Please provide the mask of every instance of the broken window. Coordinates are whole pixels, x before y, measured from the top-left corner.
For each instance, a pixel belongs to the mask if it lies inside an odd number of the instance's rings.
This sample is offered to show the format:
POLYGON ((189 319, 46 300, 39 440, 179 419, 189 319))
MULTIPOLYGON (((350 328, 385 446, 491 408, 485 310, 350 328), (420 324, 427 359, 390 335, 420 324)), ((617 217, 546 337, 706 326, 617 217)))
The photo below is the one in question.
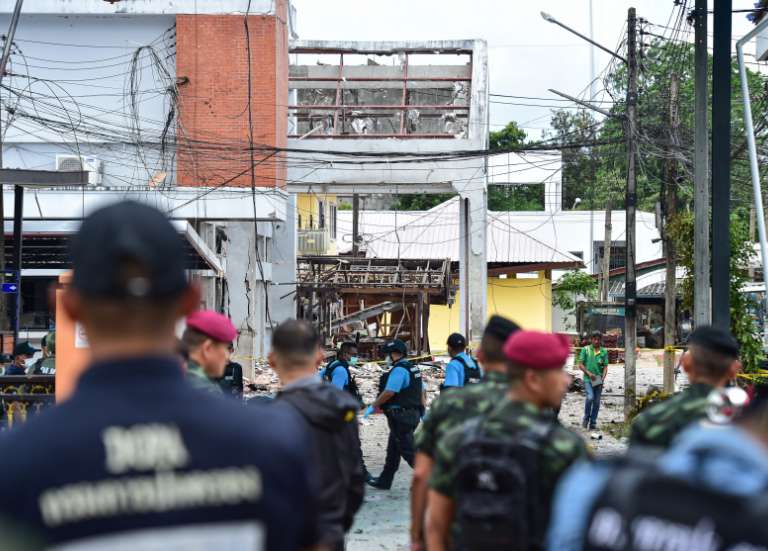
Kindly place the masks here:
POLYGON ((359 137, 380 138, 392 137, 433 138, 466 138, 468 133, 471 87, 472 57, 470 51, 438 51, 430 53, 414 53, 407 51, 371 54, 304 50, 293 50, 294 60, 290 67, 289 79, 290 95, 289 115, 291 138, 359 137))

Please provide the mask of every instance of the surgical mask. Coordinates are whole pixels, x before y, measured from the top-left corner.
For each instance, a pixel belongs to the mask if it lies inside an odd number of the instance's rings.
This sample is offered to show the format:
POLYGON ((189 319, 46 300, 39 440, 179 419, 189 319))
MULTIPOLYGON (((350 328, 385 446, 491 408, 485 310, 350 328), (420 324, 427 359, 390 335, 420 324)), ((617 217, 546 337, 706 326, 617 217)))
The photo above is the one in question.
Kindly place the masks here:
POLYGON ((358 357, 356 356, 352 356, 352 358, 351 356, 348 362, 350 366, 356 366, 358 362, 358 357))
POLYGON ((32 367, 36 364, 37 360, 38 359, 33 358, 29 358, 24 361, 24 365, 27 367, 32 367))
POLYGON ((389 355, 387 355, 386 360, 386 364, 387 366, 391 366, 393 363, 392 357, 389 355))

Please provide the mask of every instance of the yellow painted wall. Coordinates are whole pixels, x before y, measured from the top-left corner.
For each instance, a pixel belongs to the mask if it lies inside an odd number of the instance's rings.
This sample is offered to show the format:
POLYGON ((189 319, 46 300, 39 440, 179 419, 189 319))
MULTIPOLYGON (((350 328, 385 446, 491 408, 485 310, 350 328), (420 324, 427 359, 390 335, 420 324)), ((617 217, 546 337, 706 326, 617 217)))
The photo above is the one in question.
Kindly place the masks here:
MULTIPOLYGON (((510 318, 524 328, 548 331, 552 331, 552 307, 551 280, 545 277, 545 272, 539 272, 537 279, 523 279, 488 277, 487 304, 488 315, 498 314, 510 318)), ((461 332, 459 309, 459 293, 451 307, 436 305, 430 305, 429 333, 430 347, 433 352, 444 352, 447 336, 454 332, 461 332)))
MULTIPOLYGON (((319 214, 319 201, 323 201, 325 204, 326 229, 330 230, 330 220, 331 216, 330 205, 339 206, 336 194, 297 194, 297 229, 302 230, 318 229, 320 217, 319 214)), ((338 251, 336 241, 331 238, 328 249, 324 253, 328 255, 336 255, 338 251)))

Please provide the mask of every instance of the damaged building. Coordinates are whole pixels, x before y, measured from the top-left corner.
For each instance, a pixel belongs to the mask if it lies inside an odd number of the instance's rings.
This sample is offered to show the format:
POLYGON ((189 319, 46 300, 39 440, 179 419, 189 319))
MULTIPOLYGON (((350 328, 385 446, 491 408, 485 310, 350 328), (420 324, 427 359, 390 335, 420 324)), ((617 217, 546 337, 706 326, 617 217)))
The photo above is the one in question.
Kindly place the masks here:
MULTIPOLYGON (((459 299, 460 329, 474 341, 479 340, 486 317, 485 285, 486 277, 486 170, 484 156, 488 141, 488 96, 487 45, 481 40, 402 42, 335 42, 303 40, 291 42, 291 65, 289 71, 289 190, 298 194, 298 251, 305 256, 323 256, 348 247, 338 233, 338 196, 382 196, 396 198, 399 194, 428 193, 459 193, 460 223, 457 266, 458 284, 454 291, 452 276, 439 285, 444 305, 457 293, 459 299)), ((335 272, 380 270, 389 273, 390 281, 380 293, 380 305, 400 294, 400 302, 419 302, 418 293, 411 298, 398 275, 438 268, 447 258, 407 265, 392 257, 371 264, 355 249, 350 260, 329 260, 335 272)), ((406 309, 385 314, 386 320, 408 321, 411 344, 425 351, 426 326, 415 324, 424 316, 406 309)), ((377 306, 372 300, 346 299, 352 292, 337 284, 332 302, 343 320, 358 310, 377 306)), ((329 314, 317 311, 321 303, 314 302, 309 312, 305 303, 299 304, 299 313, 310 319, 324 319, 329 314)), ((328 295, 328 285, 323 281, 311 292, 300 278, 301 294, 328 295)), ((318 259, 301 258, 300 262, 318 270, 318 259)), ((366 319, 366 324, 382 326, 379 314, 366 319)), ((400 334, 387 325, 386 336, 400 334)))

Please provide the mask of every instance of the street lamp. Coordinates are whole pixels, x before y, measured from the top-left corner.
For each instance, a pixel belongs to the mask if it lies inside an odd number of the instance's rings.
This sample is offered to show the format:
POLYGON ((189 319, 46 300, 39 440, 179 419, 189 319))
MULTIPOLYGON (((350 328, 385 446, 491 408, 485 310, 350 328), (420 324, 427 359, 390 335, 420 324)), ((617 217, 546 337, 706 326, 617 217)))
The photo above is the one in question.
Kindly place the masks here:
POLYGON ((586 41, 616 58, 627 64, 629 63, 626 58, 582 34, 570 27, 562 23, 549 14, 542 11, 540 16, 547 22, 557 25, 571 33, 586 41))

